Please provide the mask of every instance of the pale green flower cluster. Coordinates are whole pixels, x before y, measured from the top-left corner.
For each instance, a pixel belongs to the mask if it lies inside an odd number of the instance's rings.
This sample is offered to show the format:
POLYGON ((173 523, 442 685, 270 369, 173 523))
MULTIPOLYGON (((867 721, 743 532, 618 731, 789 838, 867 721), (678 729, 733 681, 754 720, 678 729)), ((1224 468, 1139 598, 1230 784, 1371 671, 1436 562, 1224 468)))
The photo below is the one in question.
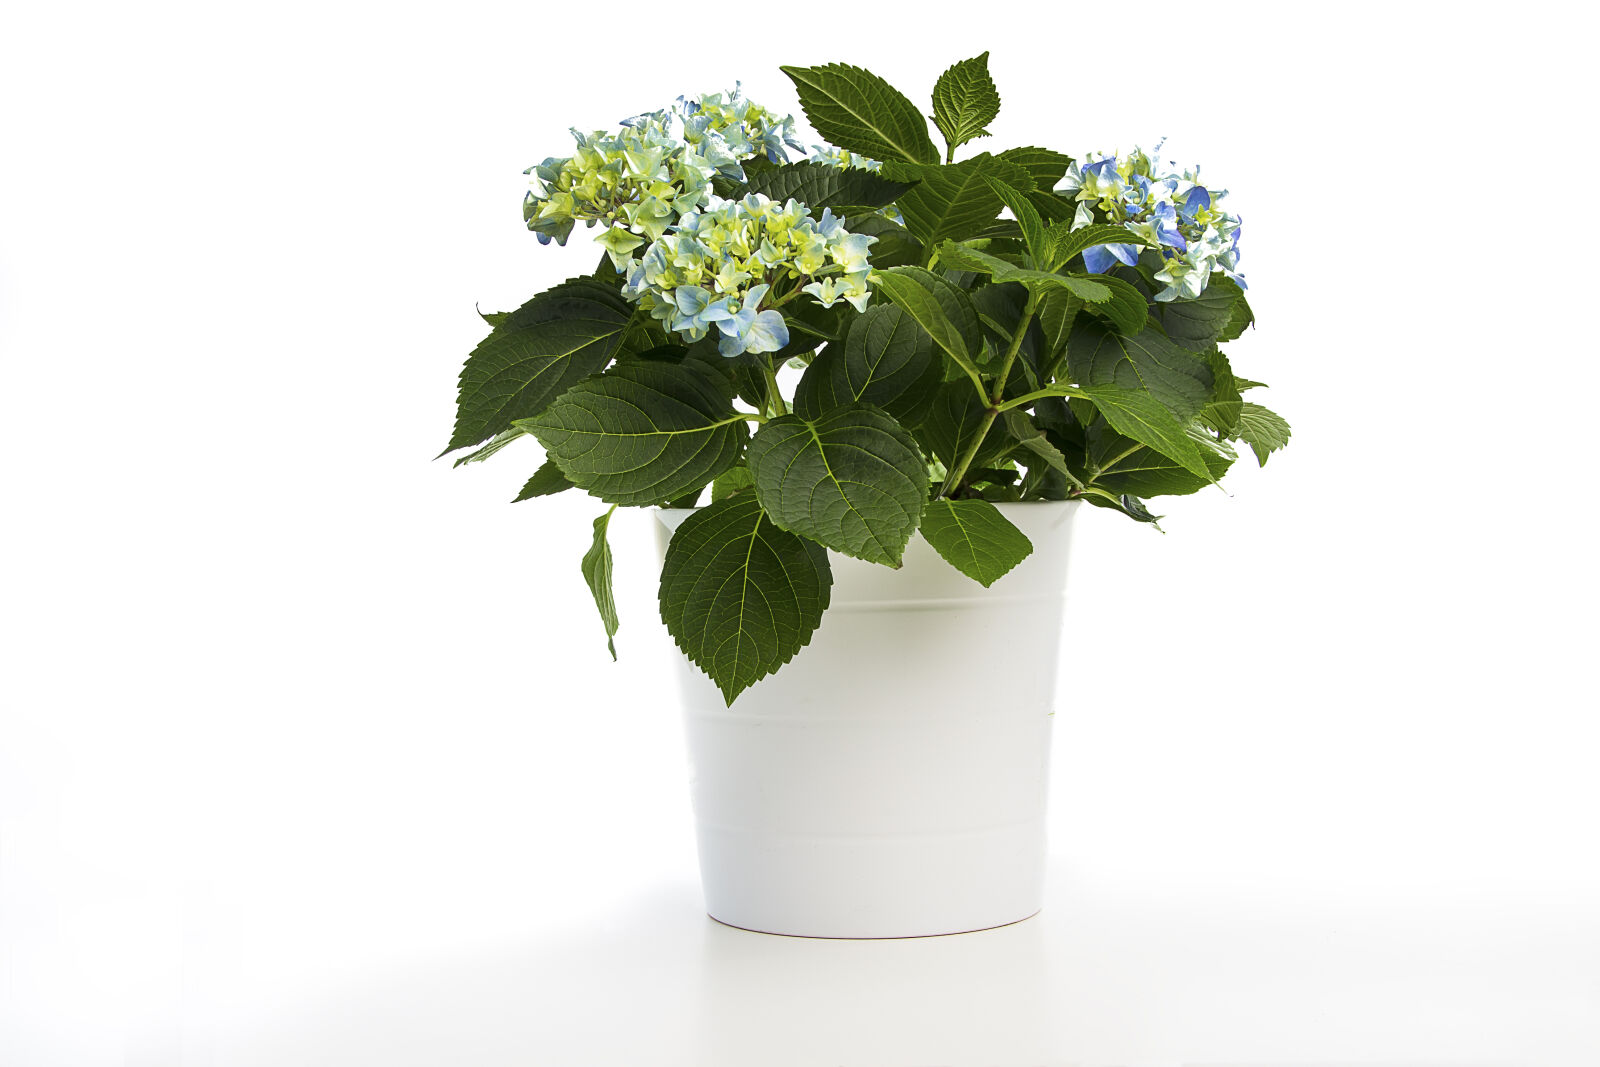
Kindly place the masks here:
POLYGON ((742 182, 742 162, 760 153, 775 162, 785 162, 784 145, 800 149, 793 135, 793 117, 779 118, 766 109, 742 97, 737 88, 731 93, 681 99, 673 108, 627 119, 616 132, 573 133, 578 148, 570 158, 549 158, 529 171, 533 186, 524 201, 524 220, 542 241, 564 244, 577 222, 603 227, 597 238, 621 273, 631 268, 633 252, 660 236, 679 218, 704 206, 711 196, 711 177, 720 174, 742 182))
POLYGON ((630 274, 623 292, 651 312, 653 317, 689 341, 701 340, 716 326, 722 355, 776 351, 789 342, 787 325, 775 308, 806 293, 828 308, 841 298, 862 310, 870 296, 868 251, 876 237, 851 232, 826 208, 820 220, 811 218, 805 206, 792 199, 782 204, 756 193, 739 200, 722 202, 682 217, 670 232, 654 241, 630 274))
POLYGON ((775 163, 787 161, 785 146, 802 152, 804 147, 795 139, 793 115, 779 116, 762 106, 743 97, 737 84, 724 101, 724 94, 706 94, 693 99, 679 98, 678 109, 684 120, 685 140, 696 145, 708 134, 716 134, 735 158, 742 160, 761 155, 775 163))

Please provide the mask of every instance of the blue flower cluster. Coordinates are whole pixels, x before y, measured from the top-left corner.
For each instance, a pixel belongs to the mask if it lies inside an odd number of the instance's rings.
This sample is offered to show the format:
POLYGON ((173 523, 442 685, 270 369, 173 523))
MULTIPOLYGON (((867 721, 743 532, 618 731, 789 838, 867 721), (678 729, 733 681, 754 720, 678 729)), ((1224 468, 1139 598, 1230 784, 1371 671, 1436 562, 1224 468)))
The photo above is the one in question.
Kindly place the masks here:
POLYGON ((724 356, 777 351, 790 342, 787 324, 775 307, 805 293, 827 306, 842 298, 861 310, 870 296, 868 250, 876 237, 852 233, 826 208, 820 220, 812 218, 804 205, 792 199, 782 204, 756 193, 736 201, 726 201, 681 217, 668 233, 654 241, 630 273, 623 292, 669 329, 694 342, 706 337, 713 326, 717 327, 719 352, 724 356), (783 296, 772 300, 776 283, 791 282, 783 296))
MULTIPOLYGON (((1063 184, 1064 191, 1075 192, 1078 203, 1073 229, 1098 221, 1122 225, 1160 253, 1163 268, 1155 276, 1164 286, 1154 297, 1159 301, 1196 298, 1205 290, 1214 271, 1220 270, 1243 286, 1244 278, 1238 274, 1240 219, 1220 207, 1227 192, 1202 185, 1197 168, 1179 172, 1162 165, 1152 154, 1137 149, 1124 156, 1090 154, 1086 162, 1072 165, 1063 184)), ((1133 266, 1139 256, 1139 245, 1114 243, 1088 248, 1084 253, 1085 267, 1092 272, 1106 272, 1118 261, 1133 266)))

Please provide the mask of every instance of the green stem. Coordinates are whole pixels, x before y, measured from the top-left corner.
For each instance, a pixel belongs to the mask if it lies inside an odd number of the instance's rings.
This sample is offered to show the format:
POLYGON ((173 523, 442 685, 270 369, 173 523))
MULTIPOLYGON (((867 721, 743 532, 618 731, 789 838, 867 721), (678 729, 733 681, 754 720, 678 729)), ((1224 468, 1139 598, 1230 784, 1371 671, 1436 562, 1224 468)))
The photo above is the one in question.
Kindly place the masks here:
POLYGON ((768 394, 768 401, 777 416, 782 416, 788 414, 788 409, 781 394, 771 356, 767 355, 763 360, 761 364, 766 381, 768 394))
POLYGON ((1001 405, 1001 398, 1022 342, 1035 314, 1038 301, 1037 295, 1030 292, 1023 314, 1002 359, 991 393, 986 395, 987 406, 974 438, 947 477, 940 491, 940 496, 947 496, 959 486, 994 422, 1002 410, 1016 404, 1001 405))
POLYGON ((1001 412, 1033 403, 1043 398, 1069 396, 1073 394, 1064 393, 1058 388, 1046 388, 1014 398, 998 405, 998 410, 1001 412))

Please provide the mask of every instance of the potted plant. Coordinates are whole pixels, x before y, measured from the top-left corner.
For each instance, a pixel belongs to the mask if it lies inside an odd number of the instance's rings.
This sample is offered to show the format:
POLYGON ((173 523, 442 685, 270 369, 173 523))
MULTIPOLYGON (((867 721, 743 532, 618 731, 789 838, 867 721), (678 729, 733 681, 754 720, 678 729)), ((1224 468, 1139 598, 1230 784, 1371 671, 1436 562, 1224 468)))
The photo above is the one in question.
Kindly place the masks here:
POLYGON ((955 157, 999 112, 985 53, 945 70, 931 94, 941 153, 919 108, 879 77, 853 66, 785 67, 811 125, 829 144, 804 155, 792 123, 735 93, 692 98, 578 139, 572 155, 535 166, 524 218, 541 242, 564 243, 582 222, 605 251, 599 266, 488 320, 493 330, 465 361, 450 452, 471 448, 457 463, 486 459, 520 436, 536 437, 548 455, 516 500, 579 488, 607 504, 582 565, 610 640, 617 630, 606 529, 617 505, 661 509, 660 615, 687 659, 682 677, 708 911, 728 924, 782 933, 851 937, 911 936, 1001 926, 1037 911, 1043 858, 1046 771, 1070 519, 1083 502, 1153 526, 1150 497, 1194 493, 1220 480, 1245 444, 1261 463, 1290 436, 1286 422, 1244 395, 1262 386, 1237 375, 1221 348, 1254 322, 1238 270, 1240 221, 1195 170, 1171 170, 1154 151, 1073 158, 1047 147, 1016 147, 955 157), (800 371, 791 390, 779 381, 784 367, 800 371))

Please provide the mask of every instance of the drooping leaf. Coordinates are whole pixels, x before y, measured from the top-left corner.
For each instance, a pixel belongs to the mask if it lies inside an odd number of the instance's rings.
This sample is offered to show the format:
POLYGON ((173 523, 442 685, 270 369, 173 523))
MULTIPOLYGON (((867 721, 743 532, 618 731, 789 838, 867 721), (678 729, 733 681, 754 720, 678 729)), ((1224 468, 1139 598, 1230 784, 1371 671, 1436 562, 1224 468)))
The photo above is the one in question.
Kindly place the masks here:
POLYGON ((1010 571, 1034 550, 1031 541, 992 504, 983 500, 938 500, 929 504, 921 525, 921 533, 938 554, 963 573, 987 587, 1010 571))
POLYGON ((992 223, 1001 210, 1001 199, 986 179, 994 177, 1016 188, 1027 188, 1031 181, 1021 167, 984 153, 960 162, 946 165, 915 166, 906 164, 884 164, 883 173, 897 180, 918 182, 895 202, 910 232, 926 246, 946 239, 960 241, 976 236, 992 223))
POLYGON ((1206 473, 1202 476, 1156 450, 1145 447, 1100 421, 1091 427, 1087 436, 1086 458, 1095 470, 1094 483, 1114 494, 1128 494, 1141 498, 1192 494, 1221 479, 1237 457, 1232 449, 1192 426, 1185 431, 1203 462, 1206 473))
POLYGON ((888 414, 870 405, 856 404, 832 410, 811 421, 792 414, 766 422, 751 439, 747 460, 755 480, 755 495, 776 525, 848 555, 898 567, 906 544, 918 525, 929 491, 927 467, 914 438, 888 414))
POLYGON ((538 414, 574 383, 601 370, 610 362, 634 310, 615 287, 589 278, 574 278, 536 296, 503 319, 470 354, 460 374, 457 416, 454 431, 445 452, 476 445, 510 428, 515 420, 538 414))
POLYGON ((1193 351, 1204 352, 1215 346, 1229 330, 1236 304, 1244 297, 1242 291, 1231 279, 1216 275, 1197 299, 1153 303, 1150 314, 1163 328, 1172 341, 1193 351))
POLYGON ((874 272, 873 281, 879 292, 901 308, 929 335, 933 343, 959 365, 975 375, 981 345, 976 316, 964 291, 929 271, 914 267, 897 267, 874 272))
POLYGON ((1171 342, 1159 329, 1151 326, 1131 335, 1114 332, 1092 318, 1079 315, 1068 338, 1067 365, 1074 380, 1085 386, 1115 385, 1128 390, 1144 390, 1183 423, 1194 417, 1210 397, 1214 380, 1204 358, 1171 342))
POLYGON ((844 343, 831 345, 810 364, 796 389, 794 411, 803 418, 815 419, 834 407, 859 402, 877 405, 903 424, 914 425, 927 412, 942 379, 940 358, 928 333, 899 306, 875 304, 853 322, 844 343))
POLYGON ((459 467, 465 464, 475 462, 482 462, 504 448, 514 440, 527 435, 527 431, 514 427, 497 435, 488 442, 472 452, 457 458, 451 467, 459 467))
POLYGON ((1258 460, 1258 466, 1264 466, 1270 453, 1286 447, 1291 435, 1290 425, 1282 417, 1260 405, 1243 401, 1234 432, 1235 436, 1249 445, 1258 460))
POLYGON ((909 100, 881 78, 861 68, 839 63, 810 67, 784 66, 780 68, 795 84, 803 110, 812 127, 831 144, 881 161, 900 160, 912 163, 937 163, 939 156, 920 111, 909 100))
POLYGON ((614 503, 605 513, 594 520, 592 545, 582 558, 581 571, 594 599, 607 635, 608 647, 614 662, 617 658, 614 637, 619 627, 619 622, 613 595, 612 578, 613 557, 607 540, 608 524, 617 507, 614 503))
POLYGON ((846 168, 806 161, 771 168, 750 179, 746 192, 764 195, 780 204, 792 198, 806 205, 814 216, 820 217, 825 208, 831 208, 838 215, 844 207, 878 208, 894 202, 913 183, 894 181, 874 172, 856 168, 846 168))
POLYGON ((987 69, 988 51, 979 56, 956 63, 941 74, 933 91, 933 120, 943 136, 952 154, 958 146, 976 138, 990 135, 984 127, 997 116, 1001 103, 999 95, 987 69))
POLYGON ((1029 146, 1009 149, 996 154, 997 159, 1020 166, 1029 176, 1035 189, 1039 191, 1049 191, 1062 179, 1072 162, 1072 157, 1042 147, 1029 146))
POLYGON ((547 459, 528 480, 512 502, 520 502, 525 500, 557 493, 573 488, 573 484, 552 460, 547 459))
POLYGON ((767 518, 753 493, 739 493, 713 503, 688 518, 675 530, 666 552, 658 595, 662 618, 678 647, 715 682, 729 706, 744 689, 789 662, 809 641, 829 603, 832 575, 825 549, 778 528, 767 518))
POLYGON ((518 422, 535 435, 570 481, 609 503, 652 505, 704 486, 733 464, 749 435, 745 417, 732 410, 730 382, 695 363, 673 364, 641 361, 619 364, 608 373, 577 383, 538 417, 518 422))

